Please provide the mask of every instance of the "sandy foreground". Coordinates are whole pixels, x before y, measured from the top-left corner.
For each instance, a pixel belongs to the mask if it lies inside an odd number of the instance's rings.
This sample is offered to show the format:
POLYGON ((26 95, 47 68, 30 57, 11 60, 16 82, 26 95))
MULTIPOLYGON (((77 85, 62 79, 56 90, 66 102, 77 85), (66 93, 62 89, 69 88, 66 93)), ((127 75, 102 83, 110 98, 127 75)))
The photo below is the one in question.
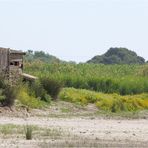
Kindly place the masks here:
MULTIPOLYGON (((98 141, 98 147, 102 145, 102 147, 105 147, 105 143, 107 148, 108 147, 110 142, 112 147, 117 147, 121 145, 123 147, 148 147, 148 120, 115 120, 93 119, 86 119, 74 118, 70 119, 54 118, 38 118, 32 117, 24 119, 20 118, 12 118, 0 117, 0 124, 7 124, 24 125, 28 124, 29 125, 36 125, 42 127, 56 128, 61 129, 66 132, 70 133, 71 135, 75 135, 81 138, 81 137, 91 140, 95 140, 96 144, 98 141)), ((32 141, 28 141, 21 139, 13 139, 9 138, 11 139, 1 139, 0 142, 0 147, 27 147, 39 147, 41 146, 37 143, 42 141, 33 139, 32 141)), ((47 145, 44 147, 48 146, 48 141, 47 139, 47 145)))
MULTIPOLYGON (((72 116, 67 116, 67 112, 65 116, 52 116, 44 112, 39 111, 40 114, 34 114, 34 113, 27 115, 21 115, 13 116, 11 113, 11 116, 5 116, 2 112, 0 115, 0 131, 4 133, 9 132, 7 129, 7 125, 16 125, 17 130, 7 135, 1 134, 0 132, 0 148, 42 148, 63 147, 99 147, 97 148, 106 147, 126 147, 124 148, 131 147, 136 148, 148 147, 148 119, 116 119, 112 118, 110 119, 97 117, 97 116, 72 116), (32 135, 32 140, 26 140, 25 134, 17 134, 21 128, 27 125, 37 126, 35 127, 42 128, 38 132, 34 131, 32 135), (5 124, 6 128, 2 129, 5 124)), ((60 114, 59 109, 53 107, 51 111, 60 114)), ((85 112, 88 110, 83 110, 79 109, 79 112, 85 112)), ((89 111, 93 112, 89 107, 89 111)))

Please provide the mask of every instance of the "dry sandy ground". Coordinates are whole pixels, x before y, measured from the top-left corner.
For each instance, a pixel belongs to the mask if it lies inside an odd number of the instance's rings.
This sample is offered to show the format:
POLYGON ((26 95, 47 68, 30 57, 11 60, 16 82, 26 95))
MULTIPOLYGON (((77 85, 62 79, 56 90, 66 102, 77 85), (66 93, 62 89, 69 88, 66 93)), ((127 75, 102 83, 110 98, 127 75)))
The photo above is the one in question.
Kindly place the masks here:
POLYGON ((46 137, 46 139, 41 137, 39 138, 33 138, 33 140, 27 141, 24 137, 20 138, 13 136, 14 137, 5 138, 1 137, 0 142, 0 148, 11 147, 11 148, 15 147, 22 148, 40 148, 60 147, 127 147, 131 147, 135 148, 136 147, 140 148, 144 147, 148 147, 148 119, 134 119, 130 120, 126 119, 106 119, 96 117, 88 118, 85 116, 78 117, 74 116, 70 117, 57 117, 45 116, 41 116, 34 115, 36 116, 13 117, 9 117, 2 115, 0 118, 0 126, 8 124, 21 125, 35 125, 39 127, 45 128, 56 129, 65 133, 57 138, 46 137))

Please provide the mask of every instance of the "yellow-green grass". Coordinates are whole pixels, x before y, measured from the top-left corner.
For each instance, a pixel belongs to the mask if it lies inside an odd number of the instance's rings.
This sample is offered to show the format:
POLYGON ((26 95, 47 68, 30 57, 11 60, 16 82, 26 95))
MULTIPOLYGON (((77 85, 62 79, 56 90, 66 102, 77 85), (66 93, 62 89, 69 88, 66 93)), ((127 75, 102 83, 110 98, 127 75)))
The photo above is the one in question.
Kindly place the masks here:
POLYGON ((98 108, 99 109, 107 111, 115 112, 128 111, 132 111, 143 110, 148 109, 148 94, 130 95, 122 96, 118 94, 110 94, 98 93, 96 92, 83 89, 68 88, 64 88, 59 95, 59 98, 62 100, 71 102, 83 105, 87 105, 89 103, 95 103, 98 108))
POLYGON ((45 102, 40 100, 39 98, 35 98, 33 95, 29 95, 27 88, 20 87, 17 95, 17 101, 18 99, 21 103, 22 104, 26 106, 26 107, 33 108, 41 108, 45 106, 47 104, 45 102))

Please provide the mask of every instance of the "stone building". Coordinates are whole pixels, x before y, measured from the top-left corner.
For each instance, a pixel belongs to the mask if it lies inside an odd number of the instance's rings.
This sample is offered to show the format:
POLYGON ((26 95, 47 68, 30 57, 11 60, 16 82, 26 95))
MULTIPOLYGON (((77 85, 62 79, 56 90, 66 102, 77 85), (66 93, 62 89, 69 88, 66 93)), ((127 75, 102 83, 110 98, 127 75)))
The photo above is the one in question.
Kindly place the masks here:
POLYGON ((24 79, 32 80, 36 79, 36 77, 23 73, 23 57, 25 54, 26 53, 18 50, 14 50, 9 48, 0 48, 0 74, 5 76, 5 78, 7 78, 12 81, 14 80, 14 81, 18 79, 21 75, 24 79))

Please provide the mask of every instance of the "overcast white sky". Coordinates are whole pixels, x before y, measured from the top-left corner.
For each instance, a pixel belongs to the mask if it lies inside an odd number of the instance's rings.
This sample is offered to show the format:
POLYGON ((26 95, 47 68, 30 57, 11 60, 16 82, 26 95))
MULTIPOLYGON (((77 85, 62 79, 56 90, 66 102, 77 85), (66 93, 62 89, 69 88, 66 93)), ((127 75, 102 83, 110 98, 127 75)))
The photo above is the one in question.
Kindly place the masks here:
POLYGON ((141 56, 148 60, 148 0, 0 0, 0 47, 8 47, 21 50, 43 50, 64 60, 70 61, 84 62, 89 59, 96 55, 102 54, 107 51, 111 47, 126 47, 137 52, 141 56))

